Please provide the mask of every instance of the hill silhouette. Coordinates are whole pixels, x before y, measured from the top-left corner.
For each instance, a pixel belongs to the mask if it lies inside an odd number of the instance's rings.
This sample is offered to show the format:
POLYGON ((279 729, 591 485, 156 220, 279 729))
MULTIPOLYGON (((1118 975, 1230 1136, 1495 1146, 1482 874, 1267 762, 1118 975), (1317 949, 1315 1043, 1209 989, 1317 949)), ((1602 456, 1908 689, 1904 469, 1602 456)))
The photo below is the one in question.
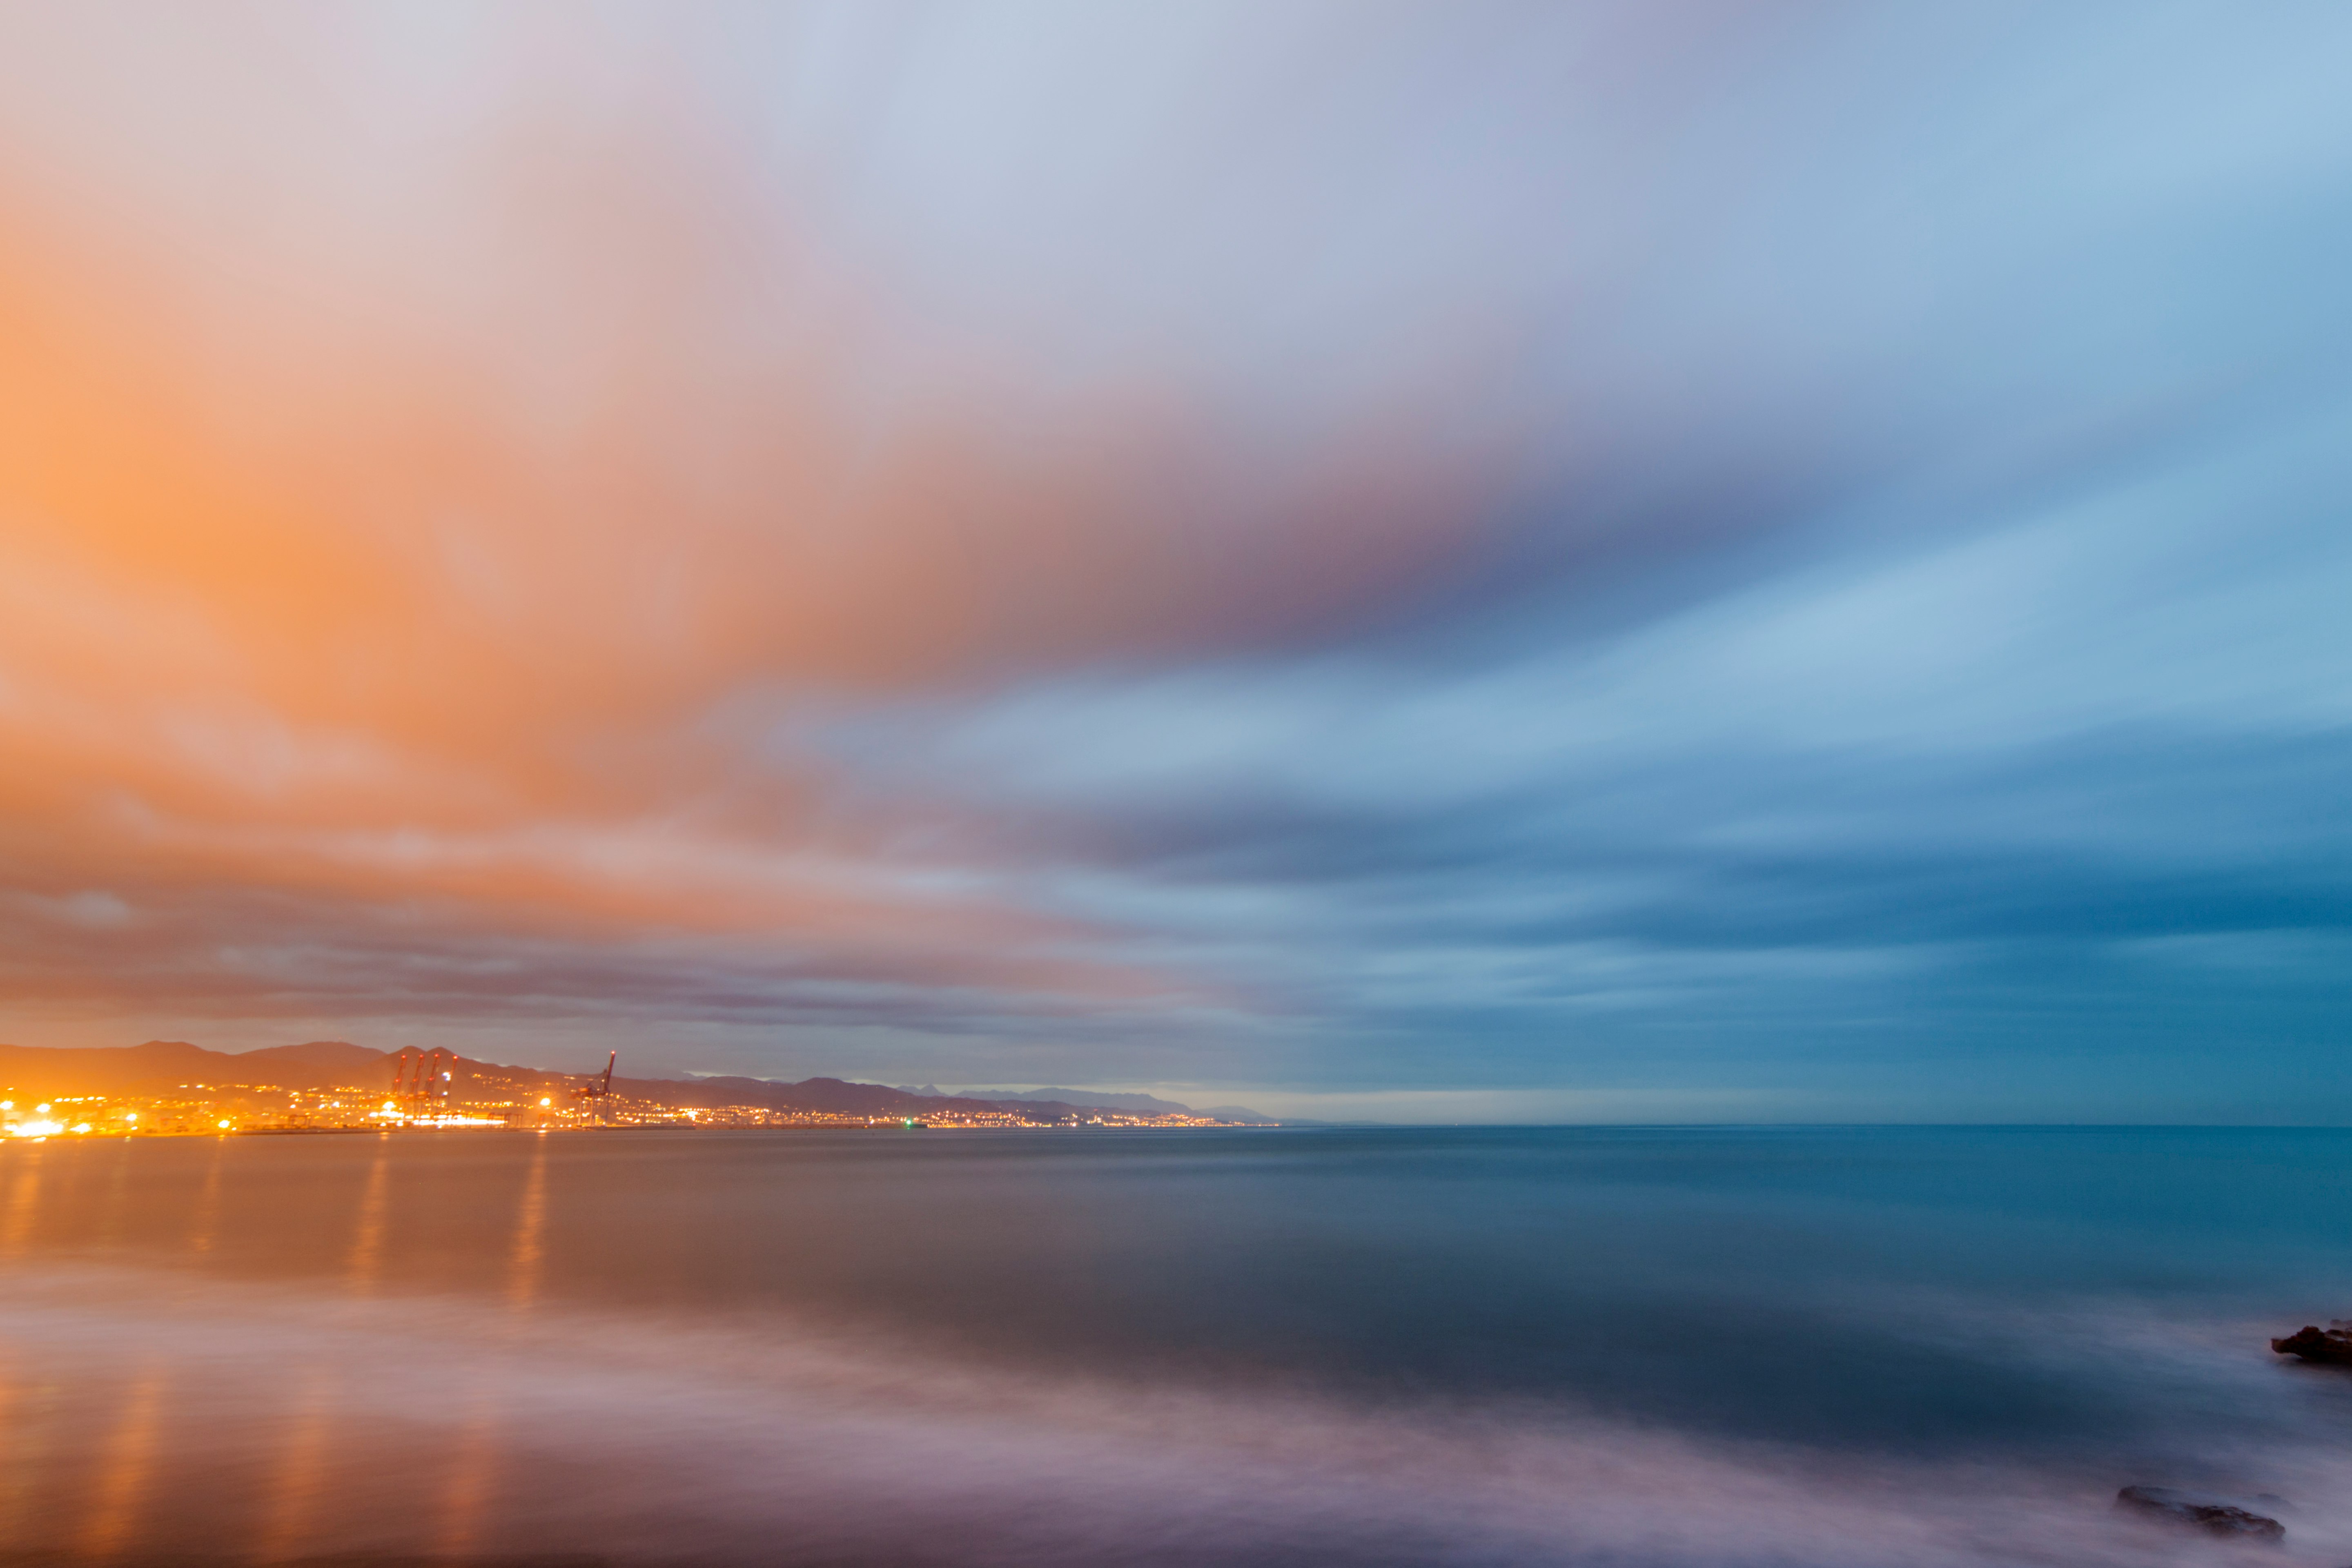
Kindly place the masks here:
MULTIPOLYGON (((312 1041, 233 1053, 214 1051, 183 1041, 155 1040, 127 1047, 50 1047, 0 1045, 0 1089, 19 1096, 57 1096, 94 1093, 167 1096, 177 1090, 257 1088, 318 1089, 349 1088, 373 1094, 389 1086, 391 1053, 343 1041, 312 1041)), ((612 1088, 618 1094, 681 1109, 756 1106, 777 1110, 905 1118, 1005 1111, 1043 1126, 1080 1121, 1103 1112, 1212 1115, 1234 1121, 1270 1121, 1238 1108, 1203 1113, 1149 1096, 1055 1089, 997 1097, 945 1095, 824 1077, 789 1082, 735 1076, 679 1079, 614 1078, 612 1088)), ((593 1076, 485 1062, 460 1057, 452 1081, 457 1089, 521 1096, 563 1092, 593 1076)))

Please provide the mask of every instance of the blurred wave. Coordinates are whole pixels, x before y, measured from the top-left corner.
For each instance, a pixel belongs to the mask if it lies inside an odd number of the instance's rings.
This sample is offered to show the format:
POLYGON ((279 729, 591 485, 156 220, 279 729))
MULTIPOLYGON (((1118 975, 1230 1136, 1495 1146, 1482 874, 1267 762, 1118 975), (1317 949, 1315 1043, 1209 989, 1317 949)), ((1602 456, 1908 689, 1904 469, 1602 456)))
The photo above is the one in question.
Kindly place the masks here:
MULTIPOLYGON (((1139 1388, 944 1362, 888 1341, 772 1321, 753 1331, 664 1317, 564 1310, 518 1325, 484 1302, 435 1297, 391 1302, 103 1268, 58 1267, 10 1274, 0 1291, 8 1442, 6 1546, 112 1557, 188 1550, 270 1559, 341 1553, 471 1557, 571 1552, 622 1562, 1223 1562, 2082 1564, 2213 1562, 2213 1549, 2140 1531, 2107 1514, 2113 1486, 2044 1463, 1918 1462, 1723 1439, 1483 1400, 1369 1405, 1294 1392, 1139 1388)), ((2352 1442, 2315 1430, 2229 1460, 2294 1496, 2292 1563, 2324 1563, 2352 1546, 2352 1442)), ((2150 1358, 2199 1354, 2196 1345, 2149 1340, 2136 1348, 2150 1358)))

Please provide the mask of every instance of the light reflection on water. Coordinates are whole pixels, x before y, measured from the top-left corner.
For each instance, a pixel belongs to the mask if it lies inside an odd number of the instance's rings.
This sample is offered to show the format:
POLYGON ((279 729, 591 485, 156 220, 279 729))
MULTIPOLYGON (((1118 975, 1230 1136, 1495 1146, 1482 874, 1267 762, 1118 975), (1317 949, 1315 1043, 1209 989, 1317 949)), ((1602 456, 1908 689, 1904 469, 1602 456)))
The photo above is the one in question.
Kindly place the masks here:
POLYGON ((39 1186, 45 1148, 37 1143, 21 1148, 10 1178, 5 1223, 0 1223, 0 1258, 13 1258, 24 1252, 37 1216, 39 1186))
POLYGON ((936 1138, 611 1134, 205 1140, 16 1146, 0 1155, 0 1550, 103 1559, 584 1553, 617 1561, 780 1562, 2210 1563, 2218 1548, 2118 1523, 2105 1504, 2124 1480, 2168 1480, 2287 1494, 2290 1563, 2334 1566, 2352 1549, 2352 1384, 2277 1363, 2259 1342, 2352 1286, 2333 1182, 2352 1140, 2248 1135, 1690 1134, 936 1138))
POLYGON ((79 1545, 88 1554, 100 1557, 114 1556, 137 1531, 148 1498, 156 1459, 161 1406, 168 1384, 168 1370, 150 1353, 131 1382, 111 1427, 102 1441, 90 1497, 80 1510, 85 1531, 79 1545))
POLYGON ((257 1557, 278 1561, 298 1554, 315 1534, 332 1529, 325 1515, 330 1447, 336 1436, 336 1412, 348 1405, 344 1375, 331 1366, 310 1364, 291 1376, 292 1392, 275 1422, 278 1443, 257 1516, 257 1557))
MULTIPOLYGON (((378 1278, 383 1245, 391 1155, 389 1147, 379 1147, 370 1164, 366 1186, 359 1204, 353 1238, 348 1255, 346 1278, 350 1292, 357 1297, 372 1294, 378 1278)), ((379 1136, 378 1143, 389 1145, 390 1138, 379 1136)))
POLYGON ((519 1205, 510 1250, 506 1293, 509 1304, 515 1311, 527 1313, 536 1299, 544 1248, 547 1152, 551 1133, 542 1131, 533 1135, 534 1146, 523 1195, 519 1205))
POLYGON ((208 1154, 195 1205, 194 1216, 189 1229, 188 1244, 190 1250, 199 1255, 208 1253, 213 1247, 219 1221, 221 1179, 230 1142, 226 1137, 204 1141, 208 1154))

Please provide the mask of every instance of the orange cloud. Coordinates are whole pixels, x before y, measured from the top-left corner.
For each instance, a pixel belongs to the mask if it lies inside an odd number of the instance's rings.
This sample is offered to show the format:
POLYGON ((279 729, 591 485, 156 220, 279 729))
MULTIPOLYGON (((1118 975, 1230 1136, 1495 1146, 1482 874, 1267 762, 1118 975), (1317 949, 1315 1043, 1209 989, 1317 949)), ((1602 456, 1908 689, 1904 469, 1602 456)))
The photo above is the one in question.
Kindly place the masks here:
POLYGON ((708 718, 740 693, 771 703, 978 689, 1028 672, 1269 644, 1380 601, 1423 575, 1476 510, 1461 472, 1394 438, 1413 401, 1273 458, 1240 458, 1220 414, 1168 374, 1056 390, 1013 349, 929 341, 715 154, 522 134, 483 150, 500 219, 470 237, 486 274, 445 294, 386 258, 335 259, 326 240, 290 258, 210 237, 206 261, 23 179, 0 189, 0 826, 44 963, 6 983, 19 997, 185 990, 186 1006, 258 1006, 227 963, 209 975, 186 922, 283 898, 364 946, 373 910, 425 907, 453 933, 603 943, 686 934, 730 942, 726 963, 1017 992, 1047 1000, 1189 996, 1193 983, 1088 952, 1087 931, 892 862, 887 825, 829 809, 832 779, 807 759, 752 754, 708 718), (55 916, 89 889, 126 900, 133 918, 101 928, 55 916), (169 958, 136 939, 148 906, 170 907, 169 958))

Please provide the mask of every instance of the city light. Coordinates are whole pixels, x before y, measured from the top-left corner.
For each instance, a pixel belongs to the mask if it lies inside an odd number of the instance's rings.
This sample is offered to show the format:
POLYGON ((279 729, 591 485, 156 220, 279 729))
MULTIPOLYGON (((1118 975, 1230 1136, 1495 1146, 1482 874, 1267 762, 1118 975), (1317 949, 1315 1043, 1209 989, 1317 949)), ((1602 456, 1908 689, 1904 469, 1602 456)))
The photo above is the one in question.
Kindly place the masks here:
POLYGON ((1018 1109, 971 1102, 915 1115, 818 1110, 791 1105, 744 1103, 689 1107, 607 1089, 600 1075, 589 1080, 593 1091, 572 1097, 549 1093, 546 1080, 480 1085, 477 1095, 460 1099, 430 1092, 376 1099, 382 1089, 342 1086, 309 1089, 261 1084, 185 1083, 139 1095, 65 1094, 39 1103, 37 1113, 18 1111, 16 1100, 0 1101, 0 1140, 43 1141, 63 1135, 163 1136, 379 1130, 437 1131, 665 1128, 684 1131, 722 1129, 887 1130, 1160 1129, 1234 1124, 1190 1114, 1151 1115, 1088 1108, 1086 1114, 1036 1121, 1018 1109))

